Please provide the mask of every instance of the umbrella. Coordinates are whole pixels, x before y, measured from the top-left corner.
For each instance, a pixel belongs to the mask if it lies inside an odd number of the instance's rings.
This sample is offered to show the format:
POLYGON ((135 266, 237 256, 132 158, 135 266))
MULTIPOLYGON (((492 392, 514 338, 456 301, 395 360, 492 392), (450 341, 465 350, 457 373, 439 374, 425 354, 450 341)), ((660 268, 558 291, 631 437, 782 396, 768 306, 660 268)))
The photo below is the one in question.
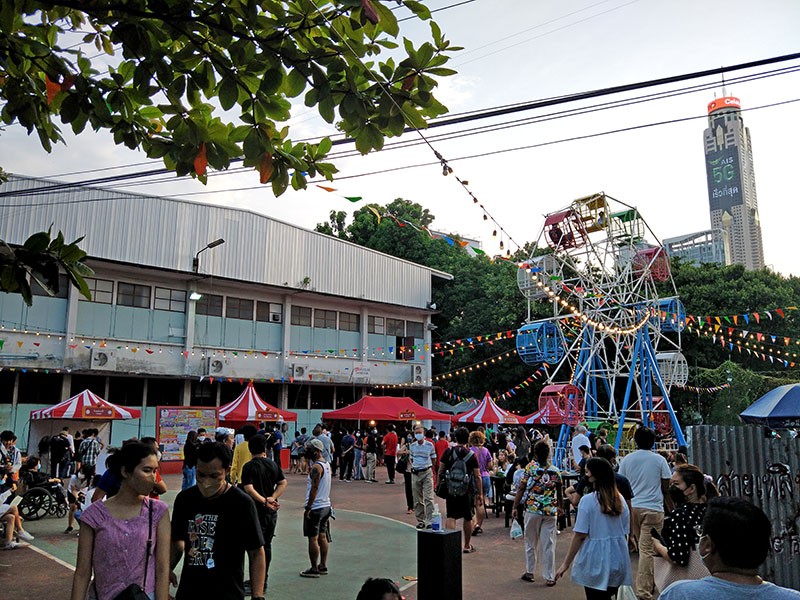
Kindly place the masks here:
POLYGON ((491 398, 487 392, 478 406, 467 412, 455 415, 451 419, 453 423, 476 423, 487 424, 491 423, 518 424, 522 421, 520 418, 499 407, 491 398))
POLYGON ((778 387, 770 391, 757 400, 738 416, 746 423, 764 426, 775 429, 780 429, 800 427, 800 384, 791 384, 778 387))

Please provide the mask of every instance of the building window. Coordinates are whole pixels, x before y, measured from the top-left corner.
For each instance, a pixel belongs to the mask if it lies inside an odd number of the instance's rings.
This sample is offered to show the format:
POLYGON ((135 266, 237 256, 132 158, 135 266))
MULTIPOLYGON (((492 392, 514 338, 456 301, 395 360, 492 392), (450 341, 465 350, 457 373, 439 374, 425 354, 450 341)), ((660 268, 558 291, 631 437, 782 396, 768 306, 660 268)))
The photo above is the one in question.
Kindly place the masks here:
POLYGON ((358 314, 353 313, 339 312, 339 330, 356 332, 360 331, 360 319, 358 314))
POLYGON ((184 313, 186 308, 186 292, 182 290, 171 289, 167 288, 155 287, 154 309, 167 311, 184 313))
POLYGON ((196 310, 196 315, 203 315, 219 317, 222 317, 223 297, 219 295, 203 294, 201 298, 197 301, 196 310))
POLYGON ((235 319, 250 320, 252 321, 253 317, 253 310, 254 304, 253 300, 231 297, 227 297, 226 302, 226 317, 235 319))
POLYGON ((385 334, 385 320, 383 317, 373 316, 368 316, 368 333, 373 334, 378 334, 380 335, 385 334))
MULTIPOLYGON (((93 302, 105 304, 112 304, 113 300, 114 281, 91 278, 84 278, 89 289, 91 296, 91 301, 93 302)), ((79 299, 84 300, 82 296, 79 299)))
POLYGON ((256 320, 262 322, 281 323, 283 319, 282 316, 283 309, 282 304, 258 301, 256 311, 256 320))
POLYGON ((319 328, 336 329, 336 311, 317 309, 314 312, 314 327, 319 328))
POLYGON ((405 335, 405 324, 404 320, 402 320, 387 318, 386 321, 386 333, 393 336, 402 337, 405 335))
POLYGON ((151 287, 143 285, 119 282, 118 286, 117 295, 117 305, 144 308, 150 308, 151 287))
POLYGON ((424 338, 424 324, 421 322, 407 321, 407 336, 410 338, 424 338))
POLYGON ((294 325, 309 327, 311 326, 312 308, 297 306, 292 306, 291 320, 291 324, 294 325))
POLYGON ((68 276, 64 274, 59 274, 58 281, 58 291, 52 296, 45 291, 43 287, 38 284, 35 280, 31 278, 30 284, 32 296, 42 296, 67 299, 70 282, 68 276))

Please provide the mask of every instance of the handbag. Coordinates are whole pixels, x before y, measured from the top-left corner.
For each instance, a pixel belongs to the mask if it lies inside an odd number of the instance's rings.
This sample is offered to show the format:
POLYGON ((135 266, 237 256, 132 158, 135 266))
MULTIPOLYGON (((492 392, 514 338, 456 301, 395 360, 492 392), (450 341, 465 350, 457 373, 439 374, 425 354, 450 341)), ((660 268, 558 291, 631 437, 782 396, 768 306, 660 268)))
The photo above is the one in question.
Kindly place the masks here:
POLYGON ((406 473, 408 469, 408 463, 406 457, 402 457, 397 460, 395 467, 395 471, 402 474, 406 473))
POLYGON ((145 563, 144 578, 142 586, 135 584, 131 584, 114 597, 114 600, 150 600, 149 596, 145 591, 150 555, 152 547, 152 500, 148 499, 148 538, 146 548, 146 558, 145 563))
POLYGON ((697 580, 710 575, 710 573, 703 563, 696 551, 691 551, 688 565, 684 567, 676 564, 659 556, 654 556, 654 579, 656 587, 661 591, 674 582, 682 580, 697 580))

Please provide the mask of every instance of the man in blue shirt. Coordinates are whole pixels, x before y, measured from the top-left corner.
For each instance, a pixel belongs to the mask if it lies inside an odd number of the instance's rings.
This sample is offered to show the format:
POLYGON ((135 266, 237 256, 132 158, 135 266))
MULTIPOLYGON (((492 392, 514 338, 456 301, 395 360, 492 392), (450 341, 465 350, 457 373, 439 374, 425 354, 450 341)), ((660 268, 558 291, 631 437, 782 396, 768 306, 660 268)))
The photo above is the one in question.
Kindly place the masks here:
POLYGON ((412 490, 415 504, 414 508, 418 529, 430 528, 434 505, 433 469, 436 465, 436 454, 434 445, 425 438, 425 431, 422 425, 415 426, 414 439, 409 448, 411 465, 412 490))

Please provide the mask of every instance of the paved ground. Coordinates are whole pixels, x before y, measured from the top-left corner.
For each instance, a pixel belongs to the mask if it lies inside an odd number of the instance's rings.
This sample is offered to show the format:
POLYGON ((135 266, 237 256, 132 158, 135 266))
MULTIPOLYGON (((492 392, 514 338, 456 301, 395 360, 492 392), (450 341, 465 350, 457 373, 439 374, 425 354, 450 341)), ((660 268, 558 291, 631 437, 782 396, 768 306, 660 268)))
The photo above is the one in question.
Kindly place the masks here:
MULTIPOLYGON (((289 486, 282 500, 277 533, 274 544, 268 597, 279 599, 307 598, 315 595, 326 600, 352 600, 365 579, 370 576, 390 577, 402 586, 407 600, 420 600, 416 587, 416 534, 414 517, 406 514, 403 486, 334 481, 332 496, 335 504, 337 517, 332 530, 333 540, 329 562, 330 575, 317 580, 300 578, 297 573, 309 565, 301 529, 301 511, 305 490, 305 476, 287 475, 289 486)), ((569 581, 568 577, 552 588, 547 588, 541 578, 535 583, 522 582, 519 577, 524 571, 524 547, 522 541, 510 539, 502 517, 490 516, 484 524, 485 533, 473 539, 478 551, 470 555, 462 555, 463 597, 468 599, 495 597, 511 600, 531 597, 576 600, 584 598, 583 589, 569 581)), ((26 528, 37 537, 32 547, 0 553, 0 597, 21 600, 45 598, 68 598, 77 547, 77 536, 63 534, 67 519, 48 518, 27 524, 26 528)), ((568 530, 559 535, 557 547, 557 565, 562 560, 570 541, 571 534, 568 530)), ((165 477, 170 490, 180 488, 180 475, 165 477)), ((175 492, 171 491, 164 498, 169 504, 174 500, 175 492)), ((385 470, 378 468, 378 478, 385 481, 385 470)))

